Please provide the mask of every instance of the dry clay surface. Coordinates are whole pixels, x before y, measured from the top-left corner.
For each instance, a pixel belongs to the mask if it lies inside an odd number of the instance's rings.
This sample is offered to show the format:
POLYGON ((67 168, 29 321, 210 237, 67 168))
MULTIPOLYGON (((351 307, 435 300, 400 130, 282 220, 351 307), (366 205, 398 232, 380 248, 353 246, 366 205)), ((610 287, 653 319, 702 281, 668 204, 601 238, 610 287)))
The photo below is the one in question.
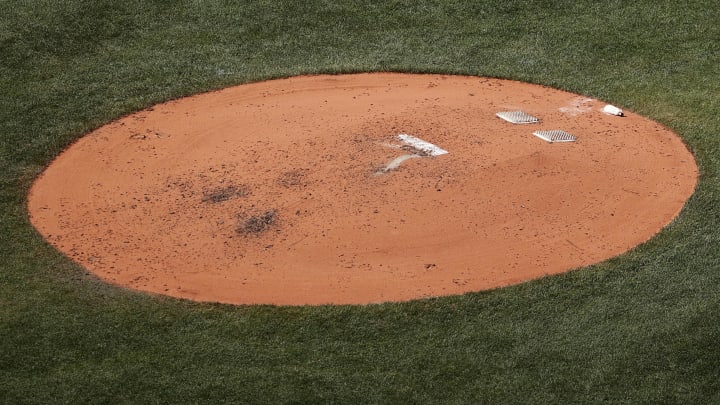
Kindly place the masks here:
POLYGON ((457 294, 503 286, 565 271, 616 256, 651 238, 677 215, 696 186, 697 170, 693 157, 675 134, 657 123, 632 113, 620 118, 602 113, 604 102, 536 85, 477 77, 395 74, 361 74, 301 77, 249 84, 168 102, 112 122, 88 134, 62 153, 35 182, 28 199, 32 223, 51 244, 105 281, 134 289, 196 300, 240 304, 361 304, 457 294), (576 135, 577 143, 548 143, 532 135, 533 131, 558 129, 576 135), (540 118, 539 124, 512 124, 496 117, 497 112, 519 110, 540 118), (404 133, 449 152, 436 155, 399 139, 404 133))

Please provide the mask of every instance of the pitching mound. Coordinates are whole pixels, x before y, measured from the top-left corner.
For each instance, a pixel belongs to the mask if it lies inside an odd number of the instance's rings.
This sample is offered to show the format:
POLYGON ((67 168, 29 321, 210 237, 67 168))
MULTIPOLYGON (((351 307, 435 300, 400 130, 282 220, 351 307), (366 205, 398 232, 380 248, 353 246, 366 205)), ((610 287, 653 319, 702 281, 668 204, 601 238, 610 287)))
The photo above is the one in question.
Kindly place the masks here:
POLYGON ((107 282, 135 289, 197 300, 241 304, 358 304, 457 294, 507 285, 561 272, 616 256, 649 239, 677 215, 696 185, 697 170, 693 157, 676 135, 659 124, 629 112, 623 117, 603 114, 604 102, 536 85, 474 77, 396 74, 362 74, 354 75, 301 77, 250 84, 169 102, 115 121, 83 137, 54 161, 34 185, 28 198, 31 221, 50 243, 107 282), (504 111, 531 122, 516 125, 495 115, 504 111))

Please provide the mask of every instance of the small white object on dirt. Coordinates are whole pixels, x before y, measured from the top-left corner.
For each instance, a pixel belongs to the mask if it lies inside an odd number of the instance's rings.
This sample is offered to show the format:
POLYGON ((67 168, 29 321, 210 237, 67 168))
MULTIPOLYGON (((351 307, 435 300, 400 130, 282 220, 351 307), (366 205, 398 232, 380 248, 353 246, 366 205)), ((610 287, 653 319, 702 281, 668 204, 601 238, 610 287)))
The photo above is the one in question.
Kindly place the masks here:
POLYGON ((425 153, 430 156, 437 156, 442 155, 450 153, 449 152, 433 144, 420 139, 410 135, 404 134, 400 134, 396 137, 404 143, 416 149, 425 153))
POLYGON ((421 158, 422 156, 415 154, 406 154, 408 155, 403 155, 396 158, 387 164, 387 165, 376 172, 375 175, 379 175, 398 169, 399 167, 404 161, 415 158, 421 158))
POLYGON ((615 106, 609 104, 604 107, 602 111, 607 114, 618 116, 624 116, 624 115, 623 111, 619 108, 615 106))

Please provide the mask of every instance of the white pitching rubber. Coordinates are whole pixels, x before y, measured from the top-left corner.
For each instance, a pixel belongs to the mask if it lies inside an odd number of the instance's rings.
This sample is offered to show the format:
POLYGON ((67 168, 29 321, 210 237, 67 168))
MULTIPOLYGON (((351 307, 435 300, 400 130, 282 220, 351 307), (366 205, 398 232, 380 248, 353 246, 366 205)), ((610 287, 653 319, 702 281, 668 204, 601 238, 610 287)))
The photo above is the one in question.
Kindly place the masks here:
POLYGON ((404 134, 400 134, 396 137, 404 143, 426 153, 431 156, 437 156, 449 153, 449 152, 433 144, 420 139, 410 135, 404 134))

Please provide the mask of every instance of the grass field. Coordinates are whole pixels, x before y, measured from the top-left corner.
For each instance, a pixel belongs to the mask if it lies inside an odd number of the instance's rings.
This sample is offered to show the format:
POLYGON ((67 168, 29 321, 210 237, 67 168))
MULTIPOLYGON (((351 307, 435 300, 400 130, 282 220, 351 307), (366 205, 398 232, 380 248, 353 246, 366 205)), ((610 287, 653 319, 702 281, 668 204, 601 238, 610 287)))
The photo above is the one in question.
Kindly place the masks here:
POLYGON ((551 1, 547 0, 275 1, 0 0, 0 277, 0 403, 479 403, 578 403, 601 402, 654 403, 720 403, 720 23, 720 7, 713 1, 551 1), (510 78, 549 85, 598 98, 653 118, 682 135, 702 170, 698 189, 680 216, 655 239, 620 257, 595 266, 509 288, 454 297, 384 305, 293 308, 201 304, 132 292, 102 284, 45 243, 29 224, 24 202, 31 182, 53 158, 78 137, 110 120, 161 101, 243 82, 307 73, 385 71, 460 73, 510 78))

